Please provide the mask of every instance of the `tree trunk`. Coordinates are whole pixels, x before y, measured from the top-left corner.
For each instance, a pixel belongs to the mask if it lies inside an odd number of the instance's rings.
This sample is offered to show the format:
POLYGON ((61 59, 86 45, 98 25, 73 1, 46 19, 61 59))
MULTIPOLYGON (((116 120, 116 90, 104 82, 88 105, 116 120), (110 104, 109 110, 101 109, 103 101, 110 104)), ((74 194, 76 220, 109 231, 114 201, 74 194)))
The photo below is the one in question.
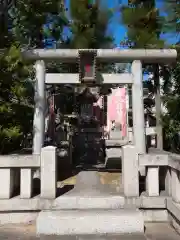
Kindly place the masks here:
POLYGON ((157 148, 161 150, 163 149, 163 133, 161 121, 161 103, 160 88, 159 71, 159 65, 157 64, 155 64, 153 68, 154 81, 155 97, 155 102, 156 120, 156 125, 157 143, 157 148))

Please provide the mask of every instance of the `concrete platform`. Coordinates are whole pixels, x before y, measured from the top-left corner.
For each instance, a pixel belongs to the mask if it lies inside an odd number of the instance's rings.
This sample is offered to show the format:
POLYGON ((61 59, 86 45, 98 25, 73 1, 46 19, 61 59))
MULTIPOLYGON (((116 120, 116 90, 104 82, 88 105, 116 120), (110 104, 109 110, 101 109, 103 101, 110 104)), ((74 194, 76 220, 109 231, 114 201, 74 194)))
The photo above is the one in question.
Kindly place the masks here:
POLYGON ((72 236, 79 235, 91 235, 96 234, 100 235, 107 234, 131 234, 131 233, 135 234, 144 233, 144 222, 142 213, 138 210, 132 209, 134 210, 127 210, 121 209, 123 210, 84 210, 44 211, 40 212, 36 222, 36 228, 37 234, 52 235, 68 235, 72 236))

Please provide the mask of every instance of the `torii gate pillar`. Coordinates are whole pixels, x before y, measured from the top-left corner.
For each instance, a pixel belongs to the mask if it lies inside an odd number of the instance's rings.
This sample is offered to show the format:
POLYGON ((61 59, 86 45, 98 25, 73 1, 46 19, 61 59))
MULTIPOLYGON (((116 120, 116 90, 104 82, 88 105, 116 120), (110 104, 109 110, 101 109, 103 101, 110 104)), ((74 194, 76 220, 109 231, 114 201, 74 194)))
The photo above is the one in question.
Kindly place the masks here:
POLYGON ((33 132, 33 154, 40 154, 41 152, 41 148, 43 147, 44 143, 45 122, 45 107, 46 103, 45 86, 45 64, 43 60, 37 60, 35 66, 35 73, 36 77, 35 88, 35 106, 34 113, 33 132))

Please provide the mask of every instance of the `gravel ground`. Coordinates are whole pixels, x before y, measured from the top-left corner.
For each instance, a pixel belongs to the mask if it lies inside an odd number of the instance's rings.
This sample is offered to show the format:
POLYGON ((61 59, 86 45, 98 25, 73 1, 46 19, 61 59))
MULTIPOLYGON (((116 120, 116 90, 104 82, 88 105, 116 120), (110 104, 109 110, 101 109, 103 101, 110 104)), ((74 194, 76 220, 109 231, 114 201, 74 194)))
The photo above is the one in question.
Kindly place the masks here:
POLYGON ((180 235, 177 234, 174 229, 170 227, 171 226, 166 223, 150 223, 146 224, 146 238, 138 236, 133 235, 131 236, 110 236, 106 237, 94 236, 88 236, 72 237, 66 236, 68 237, 54 236, 39 236, 41 237, 36 236, 35 229, 35 224, 25 225, 20 224, 22 225, 17 224, 0 226, 0 240, 39 240, 37 239, 46 240, 76 240, 108 240, 139 240, 143 239, 152 240, 180 240, 180 235))

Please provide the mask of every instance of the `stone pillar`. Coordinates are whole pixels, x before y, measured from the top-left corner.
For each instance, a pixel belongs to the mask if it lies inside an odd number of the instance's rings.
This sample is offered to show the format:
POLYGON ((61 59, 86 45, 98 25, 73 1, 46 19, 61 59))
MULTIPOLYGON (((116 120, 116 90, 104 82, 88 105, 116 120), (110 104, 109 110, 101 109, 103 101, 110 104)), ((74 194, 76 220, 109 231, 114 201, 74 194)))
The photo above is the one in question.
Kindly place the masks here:
MULTIPOLYGON (((138 154, 142 154, 146 152, 145 133, 145 127, 144 112, 143 93, 143 80, 142 69, 142 65, 141 61, 137 60, 134 60, 132 64, 132 73, 133 77, 132 92, 132 104, 133 124, 133 140, 135 147, 136 145, 137 152, 138 154)), ((141 175, 145 176, 145 167, 141 167, 140 170, 141 175)))
POLYGON ((56 192, 57 178, 56 173, 57 167, 57 163, 56 159, 57 155, 56 151, 56 147, 52 146, 48 146, 43 148, 42 147, 41 154, 41 196, 42 198, 53 199, 56 197, 56 192))
POLYGON ((172 168, 171 171, 171 184, 172 182, 171 188, 173 202, 174 201, 178 203, 180 203, 180 175, 179 171, 175 170, 177 169, 172 168))
MULTIPOLYGON (((161 119, 162 110, 161 95, 162 93, 160 83, 160 71, 158 63, 153 65, 153 71, 154 87, 155 93, 154 91, 155 100, 156 122, 156 128, 157 144, 157 148, 161 150, 163 150, 163 131, 161 119)), ((162 80, 161 78, 161 82, 162 84, 162 80)))
POLYGON ((21 171, 20 186, 20 197, 23 198, 31 198, 32 196, 32 169, 30 168, 23 168, 19 171, 21 171))
POLYGON ((147 168, 146 185, 146 190, 148 194, 148 196, 152 197, 157 196, 159 196, 159 167, 149 167, 147 168))
POLYGON ((0 199, 8 199, 12 197, 15 187, 15 169, 9 168, 4 168, 0 169, 0 199))
POLYGON ((142 69, 142 65, 141 61, 137 60, 132 62, 132 68, 133 81, 132 90, 132 104, 133 110, 132 108, 133 114, 133 129, 134 139, 134 143, 137 149, 138 153, 145 153, 146 151, 145 138, 145 127, 144 112, 143 93, 143 80, 142 69))
POLYGON ((46 102, 45 89, 45 66, 44 61, 43 61, 40 60, 36 62, 35 67, 36 80, 35 91, 35 103, 34 116, 33 129, 34 133, 33 140, 33 154, 39 154, 41 153, 41 149, 44 143, 45 122, 45 106, 46 102))
POLYGON ((138 197, 139 195, 139 181, 138 156, 135 146, 129 145, 127 145, 122 147, 122 181, 124 192, 125 197, 138 197))
POLYGON ((172 184, 171 181, 171 168, 167 167, 166 171, 165 180, 165 188, 166 192, 170 197, 171 195, 172 184))

